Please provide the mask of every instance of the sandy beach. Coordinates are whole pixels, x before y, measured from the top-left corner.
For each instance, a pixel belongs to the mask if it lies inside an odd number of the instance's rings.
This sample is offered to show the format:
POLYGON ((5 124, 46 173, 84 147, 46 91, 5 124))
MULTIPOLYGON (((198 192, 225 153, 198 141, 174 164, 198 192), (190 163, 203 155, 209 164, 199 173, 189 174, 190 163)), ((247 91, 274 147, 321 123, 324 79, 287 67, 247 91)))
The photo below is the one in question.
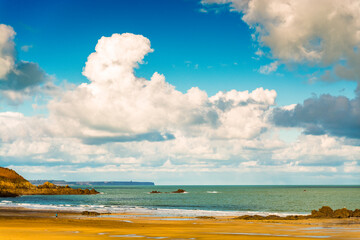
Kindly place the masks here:
POLYGON ((290 221, 286 220, 257 220, 253 221, 245 220, 237 220, 232 217, 201 218, 183 217, 161 217, 154 215, 124 214, 114 214, 95 216, 84 216, 79 212, 57 212, 48 210, 34 210, 19 208, 0 208, 0 239, 4 240, 31 239, 41 240, 46 239, 129 239, 254 239, 344 239, 360 239, 360 219, 311 219, 290 221), (54 217, 58 213, 58 218, 54 217))

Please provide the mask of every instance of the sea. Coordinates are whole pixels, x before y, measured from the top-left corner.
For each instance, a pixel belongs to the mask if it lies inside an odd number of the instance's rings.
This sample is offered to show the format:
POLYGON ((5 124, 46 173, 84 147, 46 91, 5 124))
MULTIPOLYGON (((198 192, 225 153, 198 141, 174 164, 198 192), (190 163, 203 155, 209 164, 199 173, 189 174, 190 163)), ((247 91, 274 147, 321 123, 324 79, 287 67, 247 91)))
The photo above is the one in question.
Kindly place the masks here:
POLYGON ((46 196, 38 195, 13 198, 0 198, 0 207, 21 207, 35 209, 70 210, 77 211, 96 211, 102 213, 132 213, 149 215, 168 216, 217 216, 266 215, 275 214, 281 216, 296 214, 308 214, 314 209, 318 209, 323 206, 329 206, 334 209, 345 207, 352 210, 360 207, 360 186, 236 186, 205 185, 197 186, 173 186, 97 186, 96 190, 101 193, 97 195, 50 195, 46 196), (170 193, 178 189, 184 189, 186 193, 170 193), (163 193, 153 194, 149 193, 155 190, 163 193))

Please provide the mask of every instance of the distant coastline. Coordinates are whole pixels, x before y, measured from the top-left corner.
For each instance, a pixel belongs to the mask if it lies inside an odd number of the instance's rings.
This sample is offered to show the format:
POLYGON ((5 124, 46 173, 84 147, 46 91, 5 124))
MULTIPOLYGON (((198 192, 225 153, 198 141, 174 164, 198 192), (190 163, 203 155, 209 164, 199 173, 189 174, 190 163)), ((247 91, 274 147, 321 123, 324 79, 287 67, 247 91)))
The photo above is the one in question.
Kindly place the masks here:
POLYGON ((67 186, 65 185, 74 186, 124 186, 129 185, 133 186, 135 185, 148 186, 153 186, 156 184, 153 182, 146 182, 126 181, 73 181, 69 182, 64 180, 29 180, 30 183, 36 185, 40 185, 46 183, 44 182, 48 182, 61 186, 67 186))

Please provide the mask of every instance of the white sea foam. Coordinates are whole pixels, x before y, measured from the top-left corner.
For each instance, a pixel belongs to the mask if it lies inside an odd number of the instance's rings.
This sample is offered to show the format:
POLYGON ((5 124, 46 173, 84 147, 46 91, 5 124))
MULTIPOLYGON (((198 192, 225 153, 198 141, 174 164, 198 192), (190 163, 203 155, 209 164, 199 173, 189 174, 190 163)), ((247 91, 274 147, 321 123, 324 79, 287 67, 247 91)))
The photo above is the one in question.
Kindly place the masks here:
POLYGON ((44 204, 22 203, 15 203, 11 201, 4 200, 0 202, 1 207, 22 207, 31 209, 46 210, 55 210, 80 211, 96 211, 100 213, 130 213, 150 215, 161 216, 181 216, 185 217, 208 216, 231 216, 254 215, 259 215, 266 216, 274 214, 282 217, 295 214, 302 215, 298 213, 285 213, 267 212, 245 211, 227 211, 205 210, 201 210, 177 209, 155 208, 150 208, 135 206, 119 206, 113 205, 109 206, 101 205, 87 205, 51 204, 44 204))
POLYGON ((220 193, 218 191, 207 191, 207 193, 213 194, 220 193))

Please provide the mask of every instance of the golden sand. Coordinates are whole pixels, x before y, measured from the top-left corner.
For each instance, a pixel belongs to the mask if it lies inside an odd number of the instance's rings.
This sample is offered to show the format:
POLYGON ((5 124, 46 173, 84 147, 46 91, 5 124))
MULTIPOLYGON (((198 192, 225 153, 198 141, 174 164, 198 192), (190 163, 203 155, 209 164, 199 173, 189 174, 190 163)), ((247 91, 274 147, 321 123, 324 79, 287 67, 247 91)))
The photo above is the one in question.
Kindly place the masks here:
POLYGON ((103 215, 95 217, 91 217, 83 216, 79 213, 71 212, 60 212, 56 219, 54 211, 38 211, 22 209, 16 209, 0 208, 0 240, 32 239, 39 240, 62 239, 82 239, 86 240, 97 239, 225 239, 249 239, 253 240, 262 239, 340 239, 360 239, 360 219, 312 219, 292 221, 278 220, 262 220, 254 221, 238 220, 228 217, 217 217, 214 219, 179 217, 166 217, 150 216, 134 214, 121 214, 103 215))

